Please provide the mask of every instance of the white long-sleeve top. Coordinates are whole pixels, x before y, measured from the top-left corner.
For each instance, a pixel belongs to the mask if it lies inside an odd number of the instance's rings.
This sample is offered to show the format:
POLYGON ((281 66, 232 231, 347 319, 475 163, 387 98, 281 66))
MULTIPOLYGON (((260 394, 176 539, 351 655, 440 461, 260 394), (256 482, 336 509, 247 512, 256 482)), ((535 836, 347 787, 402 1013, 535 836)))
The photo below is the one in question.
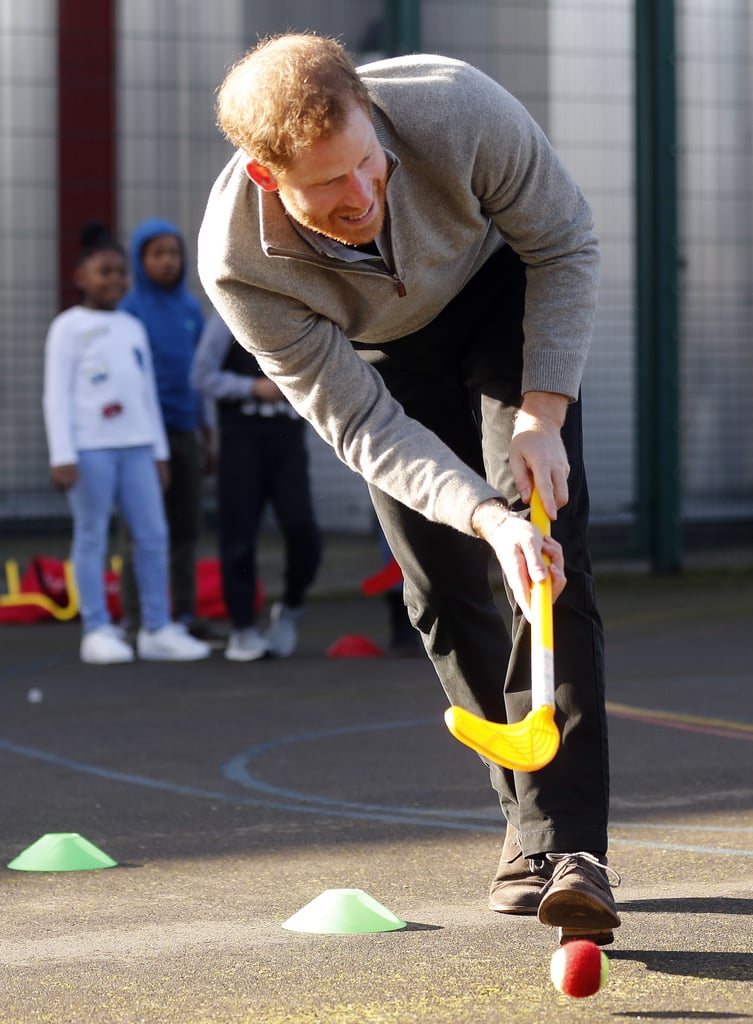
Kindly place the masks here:
POLYGON ((158 400, 148 338, 142 324, 130 314, 122 311, 96 310, 77 305, 58 315, 51 323, 46 339, 43 405, 45 426, 51 466, 77 464, 80 450, 152 445, 157 460, 169 459, 169 451, 158 400))

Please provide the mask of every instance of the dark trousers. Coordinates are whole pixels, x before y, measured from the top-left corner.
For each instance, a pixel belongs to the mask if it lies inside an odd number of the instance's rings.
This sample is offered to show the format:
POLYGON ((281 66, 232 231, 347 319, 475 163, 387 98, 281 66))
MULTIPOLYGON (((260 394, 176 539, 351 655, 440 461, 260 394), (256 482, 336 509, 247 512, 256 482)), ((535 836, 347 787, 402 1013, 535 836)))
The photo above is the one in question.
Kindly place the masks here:
MULTIPOLYGON (((553 525, 552 534, 563 545, 568 583, 554 609, 556 718, 562 737, 561 748, 549 766, 533 773, 514 772, 493 764, 488 768, 506 818, 520 831, 524 855, 581 850, 602 853, 607 848, 608 758, 604 684, 602 626, 596 603, 587 542, 589 503, 582 457, 581 410, 579 401, 570 406, 562 433, 570 462, 569 501, 553 525)), ((520 403, 525 275, 519 259, 506 248, 494 256, 432 323, 420 331, 379 348, 357 344, 358 353, 375 367, 408 414, 429 427, 470 466, 485 476, 511 504, 521 507, 506 460, 515 416, 520 403)), ((510 638, 489 583, 490 547, 484 542, 431 522, 372 486, 371 495, 380 522, 405 577, 405 603, 450 701, 493 721, 518 722, 530 711, 530 633, 526 620, 514 605, 510 638)))
POLYGON ((306 592, 314 579, 321 559, 322 541, 312 506, 303 421, 283 416, 267 417, 248 417, 248 428, 242 433, 234 432, 221 435, 218 475, 218 506, 221 572, 224 598, 234 629, 244 628, 254 624, 257 571, 256 553, 259 533, 265 508, 270 505, 284 540, 285 556, 283 602, 292 609, 301 606, 306 592))
MULTIPOLYGON (((167 431, 170 454, 170 484, 164 495, 164 504, 169 533, 169 575, 172 616, 176 620, 192 620, 196 614, 196 551, 200 533, 202 484, 201 455, 198 437, 195 431, 167 431)), ((126 526, 121 519, 121 549, 122 553, 121 596, 124 618, 133 626, 139 622, 138 602, 133 567, 133 544, 126 526)))

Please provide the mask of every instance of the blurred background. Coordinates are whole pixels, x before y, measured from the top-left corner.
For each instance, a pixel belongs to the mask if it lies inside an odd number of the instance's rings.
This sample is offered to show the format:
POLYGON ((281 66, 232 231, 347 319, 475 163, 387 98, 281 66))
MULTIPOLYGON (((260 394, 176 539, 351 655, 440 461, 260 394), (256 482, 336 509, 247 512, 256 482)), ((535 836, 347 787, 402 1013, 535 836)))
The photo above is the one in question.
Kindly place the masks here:
MULTIPOLYGON (((193 253, 208 191, 231 153, 214 125, 214 94, 228 66, 262 35, 290 30, 314 30, 339 36, 359 62, 420 50, 469 60, 518 96, 542 126, 592 203, 604 253, 599 315, 583 387, 595 548, 616 557, 645 560, 656 571, 678 570, 693 549, 753 549, 753 120, 753 6, 746 0, 361 0, 16 0, 0 0, 0 288, 0 531, 9 535, 68 524, 67 507, 49 485, 41 405, 44 337, 51 318, 74 300, 69 282, 81 221, 97 217, 110 222, 124 242, 141 219, 160 215, 178 223, 193 253)), ((312 434, 310 438, 317 515, 326 532, 373 536, 374 520, 365 486, 312 434)), ((193 259, 190 286, 204 301, 193 259)), ((207 510, 211 516, 214 483, 207 479, 207 510)))

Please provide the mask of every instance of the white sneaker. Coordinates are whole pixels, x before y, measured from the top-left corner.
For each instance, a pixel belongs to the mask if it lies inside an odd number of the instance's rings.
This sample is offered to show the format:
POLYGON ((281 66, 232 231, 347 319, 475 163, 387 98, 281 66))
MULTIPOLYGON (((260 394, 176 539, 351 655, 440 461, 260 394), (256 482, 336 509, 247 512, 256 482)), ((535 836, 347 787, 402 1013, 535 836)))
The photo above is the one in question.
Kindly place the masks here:
POLYGON ((297 645, 298 637, 298 624, 302 616, 302 608, 293 609, 279 602, 272 606, 270 614, 270 626, 266 634, 267 646, 270 654, 277 657, 287 657, 292 654, 297 645))
POLYGON ((115 626, 108 624, 86 633, 81 640, 80 649, 80 656, 83 663, 98 664, 110 664, 130 662, 134 660, 134 651, 124 640, 115 626))
POLYGON ((199 660, 209 657, 211 650, 210 645, 191 636, 182 623, 171 622, 152 632, 140 628, 137 637, 137 649, 139 657, 144 660, 169 661, 190 661, 199 660))
POLYGON ((255 627, 247 627, 236 631, 231 632, 225 652, 225 659, 233 661, 251 661, 260 659, 266 656, 268 652, 266 640, 255 627))

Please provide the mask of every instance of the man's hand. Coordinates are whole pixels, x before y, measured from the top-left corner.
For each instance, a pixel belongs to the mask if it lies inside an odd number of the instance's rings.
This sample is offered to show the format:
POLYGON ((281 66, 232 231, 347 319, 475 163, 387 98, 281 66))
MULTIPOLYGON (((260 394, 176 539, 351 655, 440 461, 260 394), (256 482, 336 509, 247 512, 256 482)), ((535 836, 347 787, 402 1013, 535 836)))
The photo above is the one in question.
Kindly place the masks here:
POLYGON ((531 589, 534 582, 545 582, 548 574, 552 582, 552 600, 556 601, 566 584, 562 546, 550 537, 544 538, 539 530, 528 521, 505 509, 501 501, 489 501, 476 506, 471 521, 474 532, 488 542, 493 549, 512 592, 516 602, 527 619, 531 620, 531 589))
POLYGON ((561 430, 569 402, 567 396, 546 392, 529 392, 524 397, 522 406, 517 414, 509 451, 509 463, 519 495, 528 504, 535 484, 544 508, 550 520, 556 519, 558 509, 564 506, 568 499, 567 479, 569 474, 569 466, 561 434, 561 430))

